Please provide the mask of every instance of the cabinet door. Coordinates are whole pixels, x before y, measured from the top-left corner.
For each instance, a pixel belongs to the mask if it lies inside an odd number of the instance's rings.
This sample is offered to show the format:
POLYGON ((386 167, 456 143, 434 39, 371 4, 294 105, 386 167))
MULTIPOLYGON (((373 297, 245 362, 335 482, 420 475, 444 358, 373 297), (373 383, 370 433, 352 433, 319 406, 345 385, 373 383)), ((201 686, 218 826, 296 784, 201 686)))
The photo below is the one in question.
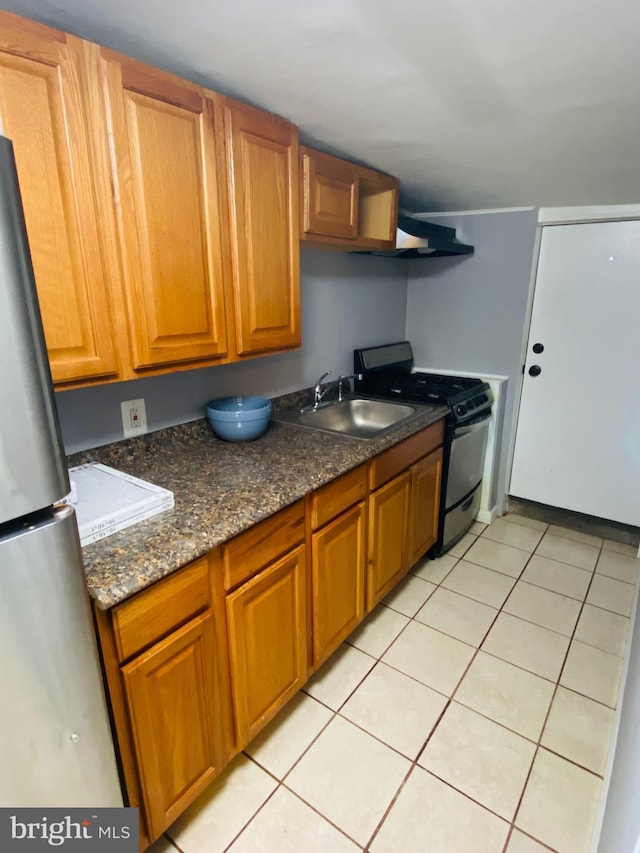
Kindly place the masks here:
POLYGON ((275 714, 302 685, 307 677, 306 581, 304 546, 300 546, 227 596, 227 611, 232 689, 238 747, 242 748, 275 714))
POLYGON ((370 495, 369 504, 369 540, 368 545, 369 557, 367 587, 367 609, 369 610, 393 588, 407 570, 408 566, 408 539, 411 492, 411 471, 406 471, 370 495))
POLYGON ((200 87, 100 48, 99 79, 106 105, 120 246, 123 258, 123 277, 134 371, 170 364, 207 362, 227 354, 227 338, 216 154, 217 108, 213 95, 207 97, 200 87))
POLYGON ((358 228, 359 179, 351 164, 334 157, 314 151, 302 149, 302 174, 303 180, 302 195, 304 232, 350 239, 357 237, 358 228))
POLYGON ((146 815, 152 840, 158 837, 198 795, 222 768, 224 759, 221 743, 221 719, 215 641, 214 616, 209 612, 196 618, 123 668, 123 674, 146 815))
POLYGON ((57 384, 117 376, 118 368, 111 328, 111 317, 98 233, 96 205, 82 104, 82 74, 78 41, 59 32, 0 11, 0 128, 13 144, 37 289, 53 381, 57 384))
POLYGON ((299 271, 298 129, 284 120, 242 104, 227 100, 225 119, 229 180, 229 195, 235 313, 236 350, 241 356, 301 346, 299 271))
POLYGON ((441 448, 422 459, 412 468, 413 483, 412 490, 411 529, 409 566, 413 565, 436 542, 438 531, 438 520, 443 452, 441 448))
POLYGON ((312 544, 313 624, 313 662, 315 668, 336 649, 362 619, 364 611, 365 551, 365 504, 361 502, 313 535, 312 544))

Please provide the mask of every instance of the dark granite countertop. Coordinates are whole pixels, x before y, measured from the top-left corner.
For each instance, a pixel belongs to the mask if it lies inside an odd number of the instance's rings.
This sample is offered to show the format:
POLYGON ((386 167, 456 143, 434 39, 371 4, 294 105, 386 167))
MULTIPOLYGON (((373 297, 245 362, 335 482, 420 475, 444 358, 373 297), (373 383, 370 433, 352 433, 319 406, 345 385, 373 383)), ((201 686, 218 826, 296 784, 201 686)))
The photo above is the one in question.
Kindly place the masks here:
POLYGON ((410 421, 374 440, 363 440, 330 434, 272 421, 266 433, 256 441, 233 443, 217 439, 205 419, 75 454, 67 460, 70 466, 91 462, 100 462, 173 491, 175 500, 174 508, 83 548, 83 555, 89 592, 100 608, 108 609, 334 478, 446 415, 445 406, 424 406, 421 413, 410 421))

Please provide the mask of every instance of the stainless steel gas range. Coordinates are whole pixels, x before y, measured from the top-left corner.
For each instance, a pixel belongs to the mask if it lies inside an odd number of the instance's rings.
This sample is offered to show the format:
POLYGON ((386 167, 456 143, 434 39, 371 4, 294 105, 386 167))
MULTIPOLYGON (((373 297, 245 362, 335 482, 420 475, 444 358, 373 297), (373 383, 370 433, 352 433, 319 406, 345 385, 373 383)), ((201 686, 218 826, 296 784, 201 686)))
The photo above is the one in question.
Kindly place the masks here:
POLYGON ((354 373, 363 376, 354 383, 357 393, 386 398, 447 405, 450 410, 446 420, 438 540, 430 552, 430 556, 438 556, 449 550, 470 528, 480 507, 481 488, 487 437, 493 399, 490 386, 481 379, 415 371, 411 344, 407 341, 354 350, 354 373))

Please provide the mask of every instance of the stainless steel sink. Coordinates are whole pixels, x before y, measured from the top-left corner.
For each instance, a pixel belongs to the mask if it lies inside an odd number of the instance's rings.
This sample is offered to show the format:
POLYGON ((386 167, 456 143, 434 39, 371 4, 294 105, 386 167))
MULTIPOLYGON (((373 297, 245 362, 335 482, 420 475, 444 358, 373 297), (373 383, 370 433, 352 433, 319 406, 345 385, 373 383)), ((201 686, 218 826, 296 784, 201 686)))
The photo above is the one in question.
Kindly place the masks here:
POLYGON ((352 437, 365 439, 376 438, 386 431, 403 423, 420 412, 422 407, 412 404, 398 403, 359 397, 348 397, 338 401, 325 403, 315 407, 307 407, 272 416, 274 420, 333 433, 338 433, 352 437))

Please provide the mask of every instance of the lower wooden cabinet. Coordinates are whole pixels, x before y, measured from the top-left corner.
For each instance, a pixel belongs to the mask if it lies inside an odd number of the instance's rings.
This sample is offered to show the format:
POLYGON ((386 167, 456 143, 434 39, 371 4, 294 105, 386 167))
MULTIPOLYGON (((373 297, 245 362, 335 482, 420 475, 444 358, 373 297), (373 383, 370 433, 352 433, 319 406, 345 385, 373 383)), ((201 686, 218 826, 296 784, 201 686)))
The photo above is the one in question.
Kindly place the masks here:
POLYGON ((307 677, 307 620, 305 547, 301 545, 226 596, 231 680, 237 744, 241 749, 303 685, 307 677))
POLYGON ((158 838, 222 769, 230 758, 232 743, 228 658, 220 549, 215 549, 109 610, 93 609, 110 704, 127 804, 139 808, 141 849, 158 838))
POLYGON ((315 668, 330 655, 361 621, 364 615, 365 557, 365 502, 360 502, 314 534, 312 538, 312 601, 313 623, 313 664, 315 668))
POLYGON ((396 584, 408 570, 408 539, 412 486, 412 476, 410 471, 405 471, 371 494, 369 498, 369 523, 367 589, 367 611, 371 610, 396 584))
POLYGON ((415 464, 412 468, 412 493, 411 526, 409 552, 409 566, 413 565, 416 561, 422 557, 437 540, 438 530, 439 501, 443 453, 442 448, 438 448, 415 464))
POLYGON ((218 688, 218 663, 215 652, 214 615, 208 611, 187 624, 125 666, 122 670, 138 766, 145 769, 140 776, 146 819, 151 837, 156 838, 169 826, 221 770, 226 758, 222 743, 221 697, 218 688))
POLYGON ((158 838, 239 751, 265 726, 373 608, 399 581, 436 539, 442 456, 442 422, 418 433, 318 489, 108 611, 94 610, 128 804, 140 807, 142 849, 158 838))

